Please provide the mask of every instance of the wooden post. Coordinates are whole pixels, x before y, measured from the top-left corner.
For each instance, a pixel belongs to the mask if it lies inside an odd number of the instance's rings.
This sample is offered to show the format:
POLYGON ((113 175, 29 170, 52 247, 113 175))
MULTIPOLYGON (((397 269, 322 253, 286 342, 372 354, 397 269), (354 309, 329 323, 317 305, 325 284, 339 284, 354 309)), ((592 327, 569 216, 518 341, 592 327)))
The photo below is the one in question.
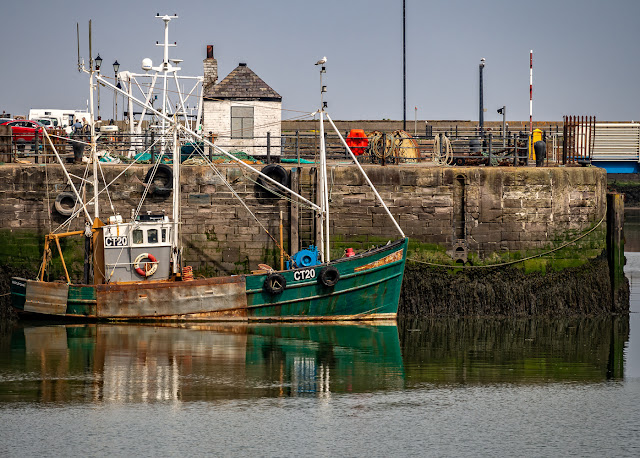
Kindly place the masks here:
POLYGON ((489 133, 488 136, 488 158, 489 156, 488 166, 491 166, 492 154, 492 133, 489 133))
POLYGON ((84 242, 84 260, 83 279, 83 283, 88 286, 90 277, 90 261, 92 254, 91 241, 92 243, 92 235, 90 232, 88 237, 85 233, 84 242))
POLYGON ((12 131, 10 126, 0 126, 0 162, 11 163, 12 143, 12 131))
MULTIPOLYGON (((209 161, 212 162, 213 160, 213 147, 211 146, 208 147, 208 151, 209 161)), ((211 131, 209 131, 209 140, 212 144, 213 142, 213 132, 211 131)))
POLYGON ((270 164, 271 162, 271 133, 269 132, 267 132, 266 142, 267 164, 270 164))
POLYGON ((284 257, 283 236, 283 215, 281 210, 280 212, 280 224, 279 228, 280 232, 280 271, 284 270, 284 257))
MULTIPOLYGON (((320 179, 320 175, 317 167, 313 167, 310 172, 310 182, 314 184, 315 198, 315 202, 320 208, 322 204, 320 191, 321 187, 320 179)), ((321 233, 322 227, 320 213, 318 212, 314 212, 315 216, 314 221, 314 230, 315 234, 314 243, 316 246, 320 246, 321 238, 321 233)))
MULTIPOLYGON (((290 202, 290 240, 289 253, 293 254, 299 252, 299 208, 298 199, 293 195, 290 202)), ((290 174, 291 190, 299 194, 300 190, 299 182, 300 168, 298 167, 291 170, 290 174)))
POLYGON ((607 193, 607 252, 611 283, 612 311, 617 311, 618 307, 619 293, 621 287, 624 283, 624 264, 625 260, 624 253, 624 236, 623 232, 624 218, 624 209, 623 194, 615 193, 607 193))
POLYGON ((34 163, 37 164, 39 163, 39 134, 40 128, 36 127, 35 131, 34 140, 34 163))

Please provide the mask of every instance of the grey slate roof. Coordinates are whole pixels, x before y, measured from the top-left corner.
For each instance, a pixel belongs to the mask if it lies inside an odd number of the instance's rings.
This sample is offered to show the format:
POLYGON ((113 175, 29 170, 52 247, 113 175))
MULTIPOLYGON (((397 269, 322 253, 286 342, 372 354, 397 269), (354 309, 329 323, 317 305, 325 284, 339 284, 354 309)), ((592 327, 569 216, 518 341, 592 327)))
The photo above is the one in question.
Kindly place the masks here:
POLYGON ((218 84, 206 87, 203 95, 205 99, 221 99, 244 100, 258 100, 281 101, 282 97, 259 77, 245 64, 240 64, 218 84))

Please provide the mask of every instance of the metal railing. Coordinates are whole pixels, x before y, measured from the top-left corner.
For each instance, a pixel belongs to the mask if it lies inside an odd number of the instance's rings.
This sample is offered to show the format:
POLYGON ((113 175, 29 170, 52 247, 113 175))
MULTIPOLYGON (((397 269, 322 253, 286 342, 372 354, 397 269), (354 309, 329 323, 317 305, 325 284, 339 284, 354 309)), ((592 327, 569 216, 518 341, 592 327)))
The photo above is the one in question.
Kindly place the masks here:
MULTIPOLYGON (((524 166, 529 164, 531 155, 529 132, 487 132, 483 136, 472 130, 464 131, 456 129, 435 130, 418 136, 401 135, 397 132, 378 132, 369 138, 369 145, 361 156, 357 156, 360 162, 385 165, 420 163, 439 165, 480 166, 524 166)), ((280 162, 303 163, 319 161, 320 138, 318 132, 303 132, 297 131, 275 136, 269 134, 239 141, 229 138, 214 137, 215 143, 221 145, 228 151, 264 162, 280 162)), ((135 158, 140 162, 154 162, 162 150, 169 151, 172 140, 171 136, 162 137, 155 129, 147 129, 141 135, 122 132, 98 132, 97 141, 98 152, 105 162, 130 162, 135 158)), ((11 139, 10 158, 36 162, 53 161, 53 153, 48 145, 43 145, 40 140, 21 144, 11 139)), ((198 156, 200 151, 211 159, 225 159, 203 142, 182 138, 182 160, 198 156)), ((544 164, 549 166, 562 163, 563 135, 557 133, 546 137, 547 152, 544 164)), ((350 156, 336 133, 324 132, 328 160, 349 160, 350 156)), ((73 140, 89 141, 88 136, 68 137, 60 132, 52 137, 62 158, 73 158, 73 140)), ((83 147, 85 158, 89 153, 89 145, 83 147)), ((348 131, 342 134, 348 138, 348 131)))

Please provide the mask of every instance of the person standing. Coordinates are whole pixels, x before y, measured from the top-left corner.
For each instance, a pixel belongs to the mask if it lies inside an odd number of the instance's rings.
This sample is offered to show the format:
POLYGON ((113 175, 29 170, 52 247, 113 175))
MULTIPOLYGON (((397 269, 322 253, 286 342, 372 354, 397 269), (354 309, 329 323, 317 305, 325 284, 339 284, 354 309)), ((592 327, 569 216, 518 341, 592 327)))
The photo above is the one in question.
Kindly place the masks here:
MULTIPOLYGON (((74 163, 81 163, 82 161, 84 150, 84 143, 85 139, 83 134, 84 128, 83 124, 78 118, 72 126, 73 130, 72 137, 74 138, 71 140, 73 149, 74 159, 74 163)), ((82 121, 85 121, 84 117, 82 121)))

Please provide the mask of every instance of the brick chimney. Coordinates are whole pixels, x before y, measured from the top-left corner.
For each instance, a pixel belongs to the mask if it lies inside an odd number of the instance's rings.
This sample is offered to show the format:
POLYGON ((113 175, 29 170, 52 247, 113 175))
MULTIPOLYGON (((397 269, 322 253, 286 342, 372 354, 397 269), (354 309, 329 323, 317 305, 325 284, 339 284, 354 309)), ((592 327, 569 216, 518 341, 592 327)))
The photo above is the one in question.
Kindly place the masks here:
POLYGON ((211 85, 216 85, 218 78, 218 70, 217 61, 214 57, 213 50, 213 45, 207 45, 206 50, 206 59, 203 60, 204 72, 204 76, 203 89, 204 89, 211 85))

